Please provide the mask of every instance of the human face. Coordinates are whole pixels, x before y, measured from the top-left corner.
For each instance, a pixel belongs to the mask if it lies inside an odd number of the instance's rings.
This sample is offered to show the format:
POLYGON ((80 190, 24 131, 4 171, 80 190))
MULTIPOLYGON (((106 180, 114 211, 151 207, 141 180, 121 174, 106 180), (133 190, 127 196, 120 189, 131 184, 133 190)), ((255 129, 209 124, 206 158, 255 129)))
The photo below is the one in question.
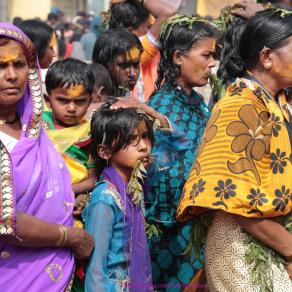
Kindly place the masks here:
POLYGON ((53 113, 53 120, 54 124, 65 127, 69 127, 78 125, 81 121, 83 116, 85 115, 86 111, 90 104, 91 100, 91 96, 86 92, 84 87, 76 85, 68 89, 64 88, 57 88, 51 91, 48 101, 48 103, 53 113), (75 90, 75 95, 73 94, 75 90))
POLYGON ((43 57, 39 60, 40 67, 43 69, 44 69, 48 68, 51 64, 53 60, 53 59, 56 55, 54 48, 56 45, 56 38, 54 34, 53 34, 52 38, 45 51, 45 53, 43 57))
POLYGON ((23 97, 24 93, 27 83, 28 79, 29 71, 27 60, 23 49, 20 44, 13 40, 11 40, 6 44, 1 46, 0 49, 0 106, 13 106, 23 97))
POLYGON ((211 70, 215 65, 214 57, 216 41, 215 38, 207 38, 200 41, 196 44, 185 54, 181 54, 176 61, 176 63, 179 63, 181 68, 181 74, 179 78, 181 80, 183 87, 191 90, 194 86, 200 87, 206 85, 211 74, 211 70))
MULTIPOLYGON (((110 69, 111 73, 111 74, 116 82, 117 86, 121 86, 131 91, 133 90, 137 82, 140 72, 140 50, 138 54, 137 53, 137 52, 131 55, 127 53, 125 54, 121 54, 116 56, 110 69)), ((137 48, 134 49, 138 50, 137 48)))
POLYGON ((278 86, 280 89, 288 87, 292 87, 292 36, 287 39, 287 40, 284 46, 272 50, 270 57, 272 61, 272 66, 271 73, 273 77, 273 79, 277 82, 278 86))
POLYGON ((126 182, 130 179, 133 170, 136 165, 141 160, 145 167, 148 165, 152 147, 149 133, 147 128, 145 122, 141 122, 135 131, 129 144, 124 148, 118 151, 111 155, 110 159, 110 163, 119 173, 123 177, 126 182))

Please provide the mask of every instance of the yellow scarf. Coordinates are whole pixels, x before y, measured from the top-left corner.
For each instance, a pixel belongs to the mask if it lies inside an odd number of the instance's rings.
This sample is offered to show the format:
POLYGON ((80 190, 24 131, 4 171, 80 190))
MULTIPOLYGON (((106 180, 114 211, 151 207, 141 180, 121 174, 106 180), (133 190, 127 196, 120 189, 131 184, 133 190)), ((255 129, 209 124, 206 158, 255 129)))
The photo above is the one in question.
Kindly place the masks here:
POLYGON ((62 155, 65 161, 71 175, 72 180, 72 184, 76 184, 88 178, 88 171, 87 167, 74 158, 74 156, 67 152, 70 146, 74 145, 75 143, 89 139, 90 135, 90 122, 86 121, 80 125, 72 127, 60 129, 56 129, 46 130, 47 134, 54 145, 56 150, 62 155))
POLYGON ((182 222, 190 219, 209 209, 217 209, 251 218, 257 218, 282 216, 291 212, 292 202, 292 182, 291 147, 288 133, 284 121, 289 121, 285 96, 279 96, 283 109, 281 110, 274 100, 268 97, 256 82, 241 78, 229 86, 225 95, 214 108, 210 119, 206 127, 198 153, 193 165, 190 175, 184 187, 177 213, 178 220, 182 222))

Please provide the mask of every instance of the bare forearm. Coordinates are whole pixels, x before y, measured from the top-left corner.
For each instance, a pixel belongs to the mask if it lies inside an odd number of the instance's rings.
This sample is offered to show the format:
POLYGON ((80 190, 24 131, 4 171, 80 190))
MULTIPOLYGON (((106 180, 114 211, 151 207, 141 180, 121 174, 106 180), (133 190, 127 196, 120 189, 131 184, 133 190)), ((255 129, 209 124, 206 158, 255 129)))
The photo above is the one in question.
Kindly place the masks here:
POLYGON ((266 245, 270 247, 284 256, 288 256, 292 255, 292 234, 287 231, 282 225, 275 221, 270 219, 252 219, 237 215, 233 215, 233 217, 238 224, 248 233, 266 245))
POLYGON ((95 168, 89 168, 88 171, 88 178, 84 180, 79 183, 75 184, 72 185, 73 192, 77 195, 79 194, 83 194, 89 192, 94 188, 96 180, 96 173, 95 168))
POLYGON ((5 241, 19 246, 32 247, 45 247, 56 246, 60 235, 59 228, 57 224, 51 224, 45 221, 29 215, 22 213, 17 213, 16 217, 17 223, 17 238, 12 236, 3 236, 5 235, 0 236, 0 239, 5 241))
POLYGON ((80 182, 81 183, 73 184, 72 186, 73 192, 76 194, 74 195, 82 194, 86 193, 92 190, 94 187, 95 182, 94 181, 92 178, 87 178, 87 179, 80 182))
POLYGON ((163 115, 156 111, 148 105, 144 104, 143 109, 144 110, 146 114, 155 119, 159 120, 162 128, 169 128, 169 125, 167 120, 163 115))
POLYGON ((161 23, 170 16, 168 15, 159 15, 161 16, 157 17, 153 25, 152 25, 150 30, 153 36, 157 39, 159 38, 160 28, 161 23))
POLYGON ((144 0, 144 7, 152 14, 156 17, 163 15, 169 16, 176 12, 176 9, 169 5, 166 0, 144 0))

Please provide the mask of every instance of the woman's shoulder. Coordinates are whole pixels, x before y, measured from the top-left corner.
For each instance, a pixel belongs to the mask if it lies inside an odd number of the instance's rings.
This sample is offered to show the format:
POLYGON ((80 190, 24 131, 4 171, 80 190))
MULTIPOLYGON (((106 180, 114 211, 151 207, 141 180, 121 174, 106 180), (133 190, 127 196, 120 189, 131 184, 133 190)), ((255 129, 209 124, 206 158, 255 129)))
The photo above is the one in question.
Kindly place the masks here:
POLYGON ((117 206, 121 211, 122 209, 122 203, 119 192, 115 186, 108 182, 103 180, 103 181, 98 182, 95 187, 91 194, 91 196, 90 203, 94 204, 99 203, 104 203, 113 206, 117 206))
POLYGON ((237 79, 234 83, 230 84, 227 89, 225 94, 214 107, 213 112, 220 108, 221 111, 232 110, 237 111, 244 106, 249 105, 253 106, 258 111, 263 111, 267 110, 266 105, 264 99, 264 95, 259 91, 257 87, 252 87, 241 79, 237 79))
POLYGON ((174 96, 174 88, 171 86, 167 84, 163 84, 160 88, 154 91, 147 102, 150 107, 152 103, 153 104, 156 104, 161 102, 161 97, 167 98, 166 97, 170 98, 173 94, 174 96))

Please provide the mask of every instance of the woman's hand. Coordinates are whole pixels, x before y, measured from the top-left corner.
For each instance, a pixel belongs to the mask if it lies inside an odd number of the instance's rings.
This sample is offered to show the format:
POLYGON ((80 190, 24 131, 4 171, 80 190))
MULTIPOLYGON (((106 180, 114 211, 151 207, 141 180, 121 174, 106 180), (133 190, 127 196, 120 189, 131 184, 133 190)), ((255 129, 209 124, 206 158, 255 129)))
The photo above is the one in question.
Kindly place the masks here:
POLYGON ((133 97, 129 97, 127 98, 119 98, 119 100, 110 107, 112 110, 116 110, 120 108, 135 108, 143 111, 150 117, 154 119, 156 119, 160 121, 161 127, 165 128, 169 128, 169 125, 165 117, 146 104, 144 103, 139 102, 138 100, 133 97))
POLYGON ((74 227, 68 227, 67 225, 68 237, 64 245, 65 246, 72 248, 74 255, 76 259, 81 260, 89 257, 91 254, 93 250, 94 246, 94 242, 93 238, 86 230, 74 227))
POLYGON ((288 262, 287 267, 287 271, 290 279, 292 280, 292 262, 288 262))
POLYGON ((242 0, 242 1, 234 5, 232 10, 232 14, 238 16, 240 16, 246 19, 248 19, 255 15, 256 13, 265 9, 265 7, 261 4, 256 2, 258 1, 255 0, 242 0))

